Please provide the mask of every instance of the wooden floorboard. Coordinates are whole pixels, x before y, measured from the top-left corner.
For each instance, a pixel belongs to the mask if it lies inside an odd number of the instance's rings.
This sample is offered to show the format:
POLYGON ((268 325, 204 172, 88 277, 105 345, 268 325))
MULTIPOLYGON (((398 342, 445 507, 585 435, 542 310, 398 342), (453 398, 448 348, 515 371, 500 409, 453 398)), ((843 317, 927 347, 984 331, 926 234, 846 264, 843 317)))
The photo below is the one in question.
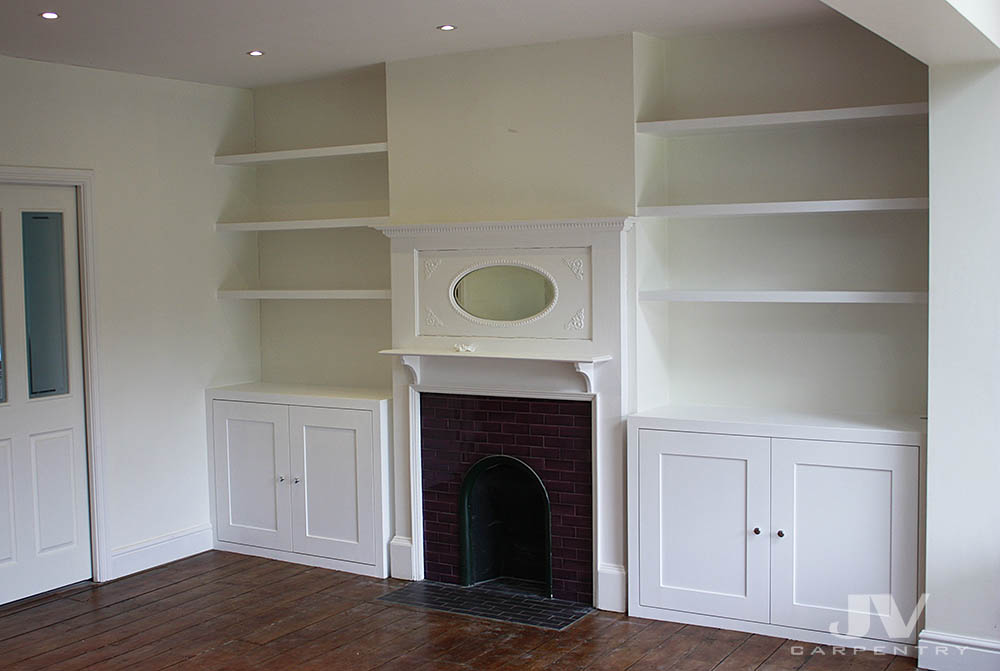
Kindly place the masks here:
POLYGON ((140 670, 145 671, 335 670, 366 671, 572 671, 643 671, 647 669, 684 671, 913 671, 915 660, 689 625, 661 622, 596 611, 561 632, 424 610, 378 601, 379 597, 406 584, 397 580, 380 580, 230 553, 212 551, 103 585, 82 583, 0 608, 0 668, 12 671, 140 670))

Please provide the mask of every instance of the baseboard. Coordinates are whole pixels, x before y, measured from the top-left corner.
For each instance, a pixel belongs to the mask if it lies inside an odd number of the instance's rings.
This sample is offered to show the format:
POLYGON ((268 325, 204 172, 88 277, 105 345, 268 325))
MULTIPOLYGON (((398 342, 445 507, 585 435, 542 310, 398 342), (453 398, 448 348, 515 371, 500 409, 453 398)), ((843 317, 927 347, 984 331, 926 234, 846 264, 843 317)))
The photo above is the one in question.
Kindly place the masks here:
POLYGON ((216 541, 214 546, 217 550, 283 561, 298 564, 346 572, 376 578, 387 578, 384 568, 374 565, 309 555, 286 551, 239 544, 223 541, 216 541))
POLYGON ((406 580, 419 580, 423 579, 422 571, 416 567, 412 539, 408 537, 394 536, 389 544, 390 566, 390 577, 406 580))
POLYGON ((118 578, 197 554, 213 548, 213 536, 211 524, 206 524, 164 535, 112 550, 110 559, 111 579, 118 578))
POLYGON ((908 657, 918 657, 917 646, 907 643, 852 637, 847 638, 826 632, 698 614, 640 605, 633 602, 628 609, 630 616, 757 634, 777 638, 789 639, 794 642, 792 653, 796 655, 808 653, 815 648, 812 644, 829 646, 832 650, 825 653, 834 656, 847 656, 858 650, 868 650, 883 655, 898 655, 908 657))
POLYGON ((594 605, 597 609, 618 612, 625 612, 627 608, 627 573, 625 567, 620 565, 599 564, 597 574, 597 583, 595 591, 595 601, 594 605))
POLYGON ((929 671, 995 671, 1000 668, 1000 641, 973 638, 928 630, 922 630, 919 636, 919 649, 918 666, 929 671))

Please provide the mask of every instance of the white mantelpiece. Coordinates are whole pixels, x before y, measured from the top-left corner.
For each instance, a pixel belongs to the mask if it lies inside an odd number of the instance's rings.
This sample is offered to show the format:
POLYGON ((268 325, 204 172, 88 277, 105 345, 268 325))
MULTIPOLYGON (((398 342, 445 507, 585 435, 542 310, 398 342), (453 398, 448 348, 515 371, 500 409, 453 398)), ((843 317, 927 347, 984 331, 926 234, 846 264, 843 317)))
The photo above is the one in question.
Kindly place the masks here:
POLYGON ((448 225, 379 227, 391 240, 392 276, 393 348, 381 353, 398 357, 393 370, 394 416, 394 532, 390 547, 390 570, 393 577, 420 580, 424 576, 419 425, 419 394, 425 392, 584 400, 593 402, 594 440, 593 465, 594 606, 607 610, 626 610, 626 573, 625 418, 629 410, 628 347, 631 304, 627 281, 631 255, 630 222, 622 218, 541 222, 498 222, 448 225), (476 266, 500 261, 518 263, 538 269, 554 282, 559 305, 539 318, 512 325, 481 324, 462 319, 447 293, 461 274, 476 266))

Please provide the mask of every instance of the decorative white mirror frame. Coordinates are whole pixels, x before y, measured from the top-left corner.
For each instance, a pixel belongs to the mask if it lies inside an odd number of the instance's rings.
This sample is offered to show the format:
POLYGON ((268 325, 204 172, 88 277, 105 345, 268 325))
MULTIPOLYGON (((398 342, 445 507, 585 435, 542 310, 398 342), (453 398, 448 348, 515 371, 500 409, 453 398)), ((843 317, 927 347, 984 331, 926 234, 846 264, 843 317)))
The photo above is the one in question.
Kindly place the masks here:
POLYGON ((540 266, 512 258, 494 258, 468 266, 455 275, 448 288, 448 296, 451 304, 456 313, 467 320, 475 324, 497 328, 509 328, 527 325, 540 320, 550 314, 556 307, 559 297, 559 283, 553 275, 540 266), (456 295, 456 290, 460 281, 475 271, 493 267, 512 267, 524 268, 535 272, 547 279, 553 288, 553 297, 547 306, 538 313, 519 320, 494 320, 481 318, 468 312, 458 302, 456 295))

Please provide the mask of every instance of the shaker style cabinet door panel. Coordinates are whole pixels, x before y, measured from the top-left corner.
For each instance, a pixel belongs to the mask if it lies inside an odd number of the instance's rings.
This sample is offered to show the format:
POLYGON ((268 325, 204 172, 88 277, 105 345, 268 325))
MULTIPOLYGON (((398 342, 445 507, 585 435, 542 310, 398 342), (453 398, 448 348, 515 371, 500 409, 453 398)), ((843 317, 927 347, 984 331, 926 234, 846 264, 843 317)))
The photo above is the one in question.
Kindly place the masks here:
POLYGON ((375 563, 375 451, 371 412, 362 410, 298 407, 291 407, 292 539, 293 550, 299 552, 367 564, 375 563))
POLYGON ((911 618, 917 599, 918 513, 918 480, 919 456, 917 447, 774 439, 772 453, 772 498, 771 617, 772 623, 824 631, 835 631, 864 637, 915 642, 915 634, 900 626, 911 618), (882 604, 873 610, 872 597, 882 604))
POLYGON ((217 535, 220 540, 282 550, 291 550, 288 445, 288 406, 272 404, 213 401, 217 535))
POLYGON ((639 552, 640 600, 642 605, 761 622, 769 621, 769 438, 761 438, 639 429, 639 552))

